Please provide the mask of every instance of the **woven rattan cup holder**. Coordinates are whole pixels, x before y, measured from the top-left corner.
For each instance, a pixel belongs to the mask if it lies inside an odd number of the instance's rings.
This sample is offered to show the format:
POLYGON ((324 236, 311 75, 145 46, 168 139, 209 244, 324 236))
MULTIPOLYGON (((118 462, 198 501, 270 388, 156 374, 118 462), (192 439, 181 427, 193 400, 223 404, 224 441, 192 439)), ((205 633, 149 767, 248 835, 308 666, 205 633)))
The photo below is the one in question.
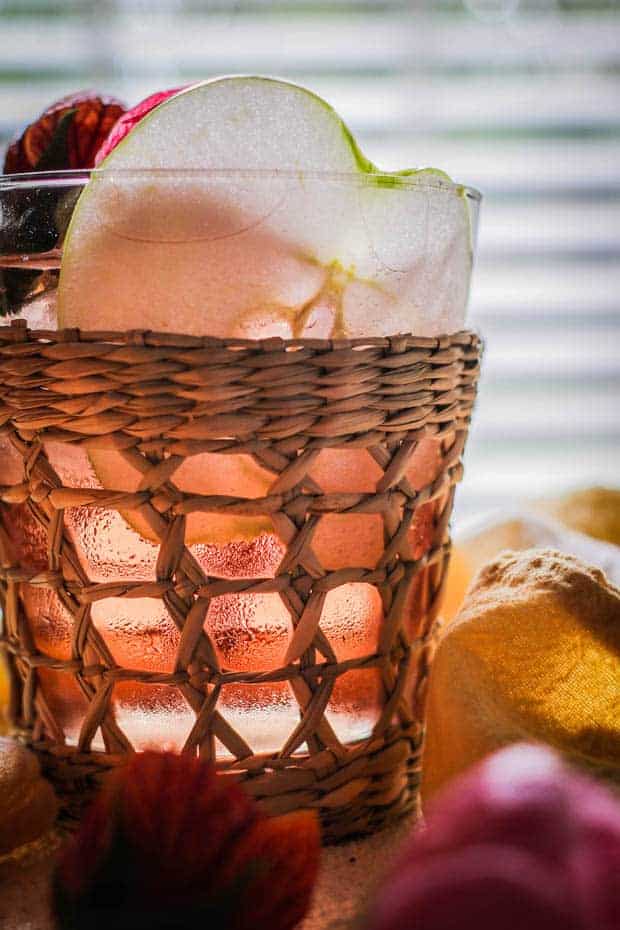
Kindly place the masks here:
POLYGON ((236 778, 272 813, 310 806, 319 810, 326 840, 372 831, 417 806, 425 685, 432 654, 435 621, 449 556, 449 518, 476 389, 481 346, 471 331, 437 338, 396 337, 349 340, 224 340, 142 332, 31 331, 19 323, 0 328, 0 432, 24 461, 22 481, 7 483, 0 469, 0 594, 4 618, 0 644, 8 657, 11 685, 10 717, 13 730, 37 749, 45 769, 70 805, 84 798, 109 768, 121 764, 133 747, 114 715, 110 696, 117 681, 162 682, 177 688, 196 716, 183 750, 213 760, 223 777, 236 778), (211 598, 230 591, 279 593, 292 617, 292 635, 280 668, 253 672, 223 668, 203 624, 211 598), (159 543, 156 580, 92 583, 78 557, 64 521, 65 509, 94 507, 146 513, 159 543), (196 511, 270 516, 287 549, 274 578, 208 578, 185 542, 186 515, 196 511), (180 634, 175 666, 170 673, 141 672, 119 666, 91 617, 92 604, 108 596, 153 598, 162 601, 180 634), (288 682, 299 707, 299 722, 279 752, 259 754, 228 722, 217 706, 222 685, 288 682), (320 624, 321 608, 328 591, 355 580, 377 587, 384 609, 376 652, 340 662, 320 624), (251 454, 274 478, 265 498, 201 497, 178 490, 173 470, 185 457, 204 452, 251 454), (50 441, 125 450, 144 475, 138 492, 64 487, 47 456, 44 444, 50 441), (385 547, 375 568, 324 569, 312 549, 312 535, 323 514, 381 514, 385 547), (343 745, 324 714, 335 682, 351 669, 378 668, 383 696, 381 713, 367 739, 343 745), (326 493, 306 473, 324 448, 366 448, 384 472, 373 493, 326 493), (23 591, 32 586, 52 587, 74 620, 69 658, 59 659, 39 649, 24 605, 23 591), (39 680, 42 669, 53 669, 72 677, 88 702, 78 737, 68 741, 39 680), (47 540, 44 564, 28 564, 16 551, 11 532, 14 508, 27 508, 47 540), (442 453, 439 472, 427 486, 413 490, 406 468, 420 440, 434 436, 442 453), (431 546, 416 559, 403 543, 417 510, 433 501, 431 546), (90 748, 95 734, 101 734, 105 751, 90 748))

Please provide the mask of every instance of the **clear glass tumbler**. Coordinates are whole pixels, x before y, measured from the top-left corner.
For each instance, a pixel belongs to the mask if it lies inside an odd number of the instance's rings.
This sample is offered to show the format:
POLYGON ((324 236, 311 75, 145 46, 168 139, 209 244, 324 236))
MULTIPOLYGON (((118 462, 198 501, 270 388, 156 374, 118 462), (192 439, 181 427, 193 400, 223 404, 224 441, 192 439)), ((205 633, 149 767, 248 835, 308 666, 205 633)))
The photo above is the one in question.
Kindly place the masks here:
MULTIPOLYGON (((121 747, 188 749, 203 705, 187 698, 191 688, 212 703, 223 723, 211 733, 210 753, 221 763, 244 755, 277 757, 286 746, 296 755, 319 749, 327 731, 344 747, 371 741, 387 705, 382 634, 392 612, 384 577, 400 565, 419 567, 405 597, 407 648, 428 636, 446 563, 452 488, 445 475, 457 467, 466 431, 453 420, 456 399, 447 337, 464 327, 480 195, 430 174, 380 176, 248 172, 94 171, 0 177, 0 324, 31 335, 47 360, 43 368, 21 341, 0 340, 0 385, 4 393, 0 435, 0 549, 4 606, 21 615, 29 650, 44 658, 16 672, 22 704, 13 711, 23 724, 24 687, 36 707, 35 737, 85 751, 113 752, 121 747), (368 428, 316 438, 295 450, 295 435, 283 430, 279 446, 256 431, 230 449, 225 417, 239 412, 260 384, 262 414, 269 418, 269 385, 259 372, 230 386, 235 355, 256 344, 304 352, 367 349, 378 354, 387 338, 406 333, 418 339, 406 368, 389 369, 379 390, 376 369, 331 367, 315 397, 292 366, 285 397, 300 432, 308 428, 303 412, 317 409, 392 425, 389 442, 368 428), (316 604, 319 636, 298 655, 294 635, 312 591, 300 582, 291 597, 278 585, 295 539, 310 520, 310 579, 334 578, 316 604), (286 672, 322 644, 324 662, 340 669, 315 711, 324 723, 310 739, 290 743, 309 702, 286 672), (183 629, 200 595, 186 580, 196 574, 211 594, 198 621, 215 664, 207 675, 199 657, 188 663, 183 629), (189 365, 176 334, 193 338, 212 337, 227 343, 229 366, 203 350, 199 363, 189 365), (396 492, 415 503, 403 530, 393 500, 376 503, 398 453, 402 462, 396 492), (185 424, 204 416, 222 417, 219 433, 170 446, 185 424), (280 492, 282 469, 304 453, 305 469, 284 491, 288 517, 264 502, 280 492), (190 501, 183 515, 183 569, 164 565, 179 508, 190 501), (113 344, 119 331, 130 335, 113 363, 65 346, 113 344), (295 489, 321 498, 323 511, 292 517, 295 489), (417 405, 414 419, 397 429, 401 397, 417 405), (161 333, 159 354, 139 361, 152 332, 161 333), (104 702, 107 726, 92 727, 94 701, 104 702), (125 420, 96 422, 122 403, 125 420), (88 414, 90 426, 79 430, 69 421, 88 414), (83 670, 90 636, 92 670, 83 670), (177 585, 164 597, 163 577, 177 585), (435 347, 438 368, 424 358, 435 347), (48 419, 40 414, 52 392, 48 419)), ((282 383, 271 388, 282 405, 282 383)))

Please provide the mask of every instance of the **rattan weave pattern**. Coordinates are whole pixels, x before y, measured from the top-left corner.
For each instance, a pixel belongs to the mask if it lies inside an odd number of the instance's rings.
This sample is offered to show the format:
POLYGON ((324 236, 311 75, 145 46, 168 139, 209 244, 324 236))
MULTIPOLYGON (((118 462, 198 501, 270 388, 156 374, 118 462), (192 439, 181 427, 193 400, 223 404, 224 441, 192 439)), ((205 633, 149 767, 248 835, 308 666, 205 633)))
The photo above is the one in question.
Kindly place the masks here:
POLYGON ((224 340, 145 332, 30 331, 20 321, 0 330, 0 429, 24 460, 23 481, 10 487, 0 479, 4 529, 0 523, 0 594, 5 620, 0 642, 9 657, 12 686, 11 719, 16 730, 39 751, 47 771, 74 796, 93 785, 110 766, 120 764, 132 746, 115 719, 110 697, 117 681, 174 684, 196 715, 184 749, 213 760, 224 777, 239 777, 266 808, 276 813, 310 805, 320 811, 326 840, 374 829, 416 805, 425 684, 432 651, 433 626, 449 553, 448 522, 476 389, 481 349, 478 337, 469 331, 433 339, 406 335, 362 340, 224 340), (212 598, 232 592, 277 592, 291 615, 293 632, 280 669, 243 673, 223 667, 203 623, 212 598), (139 511, 159 541, 156 579, 93 583, 81 564, 63 520, 68 507, 139 511), (209 578, 186 544, 186 515, 197 512, 269 516, 287 550, 273 578, 209 578), (91 618, 92 603, 107 597, 160 599, 180 632, 175 668, 170 674, 120 668, 91 618), (277 754, 257 754, 217 709, 221 690, 226 683, 260 684, 288 681, 299 706, 299 723, 277 754), (327 592, 351 581, 374 585, 382 598, 384 617, 375 653, 340 662, 319 622, 327 592), (266 497, 254 499, 189 494, 174 485, 174 473, 186 457, 201 453, 249 454, 274 476, 266 497), (313 550, 311 541, 323 514, 381 514, 386 546, 376 566, 325 570, 313 550), (143 475, 138 492, 64 487, 45 454, 45 441, 119 450, 143 475), (378 668, 383 690, 383 708, 368 740, 343 746, 324 714, 336 680, 349 670, 378 668), (307 474, 322 448, 367 448, 384 473, 373 493, 327 493, 307 474), (62 661, 38 650, 20 594, 25 585, 52 587, 74 619, 70 658, 62 661), (38 682, 38 668, 71 674, 89 703, 76 746, 69 746, 38 682), (47 534, 47 565, 43 570, 21 563, 9 533, 12 508, 25 506, 47 534), (443 458, 440 474, 420 491, 412 489, 406 469, 420 439, 431 436, 439 440, 443 458), (419 507, 435 501, 431 547, 417 559, 404 543, 419 507), (92 751, 91 742, 99 730, 106 752, 92 751), (216 758, 216 739, 228 750, 229 758, 216 758), (415 594, 415 620, 411 615, 411 593, 415 594))

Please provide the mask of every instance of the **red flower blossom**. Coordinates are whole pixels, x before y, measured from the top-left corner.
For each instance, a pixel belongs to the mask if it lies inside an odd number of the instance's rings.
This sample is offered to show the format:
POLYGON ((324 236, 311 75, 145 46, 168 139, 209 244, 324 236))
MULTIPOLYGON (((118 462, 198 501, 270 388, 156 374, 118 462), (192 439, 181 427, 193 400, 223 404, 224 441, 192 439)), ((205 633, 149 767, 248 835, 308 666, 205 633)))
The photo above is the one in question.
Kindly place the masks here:
POLYGON ((289 930, 305 915, 317 872, 320 842, 317 818, 312 813, 302 812, 275 818, 265 817, 237 783, 226 780, 198 758, 148 752, 135 755, 125 767, 112 775, 59 859, 55 882, 55 907, 61 930, 110 930, 180 930, 187 927, 215 927, 233 930, 289 930))
POLYGON ((4 172, 10 174, 24 172, 73 169, 87 169, 93 167, 96 153, 114 125, 125 110, 124 105, 115 98, 86 91, 68 96, 54 103, 10 145, 5 157, 4 172))

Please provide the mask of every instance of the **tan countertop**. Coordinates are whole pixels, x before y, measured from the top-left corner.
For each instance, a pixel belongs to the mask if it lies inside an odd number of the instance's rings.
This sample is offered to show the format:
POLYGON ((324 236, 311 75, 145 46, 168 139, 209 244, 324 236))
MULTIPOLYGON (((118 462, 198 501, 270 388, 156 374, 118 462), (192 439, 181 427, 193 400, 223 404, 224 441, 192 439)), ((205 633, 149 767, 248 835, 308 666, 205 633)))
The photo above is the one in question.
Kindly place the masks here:
MULTIPOLYGON (((412 828, 412 820, 406 819, 399 824, 369 837, 340 845, 324 848, 318 881, 311 911, 298 930, 350 930, 363 910, 365 900, 378 881, 398 846, 412 828)), ((19 857, 0 860, 0 927, 4 930, 53 930, 54 926, 51 916, 49 903, 51 871, 58 842, 54 837, 47 837, 19 857)))

